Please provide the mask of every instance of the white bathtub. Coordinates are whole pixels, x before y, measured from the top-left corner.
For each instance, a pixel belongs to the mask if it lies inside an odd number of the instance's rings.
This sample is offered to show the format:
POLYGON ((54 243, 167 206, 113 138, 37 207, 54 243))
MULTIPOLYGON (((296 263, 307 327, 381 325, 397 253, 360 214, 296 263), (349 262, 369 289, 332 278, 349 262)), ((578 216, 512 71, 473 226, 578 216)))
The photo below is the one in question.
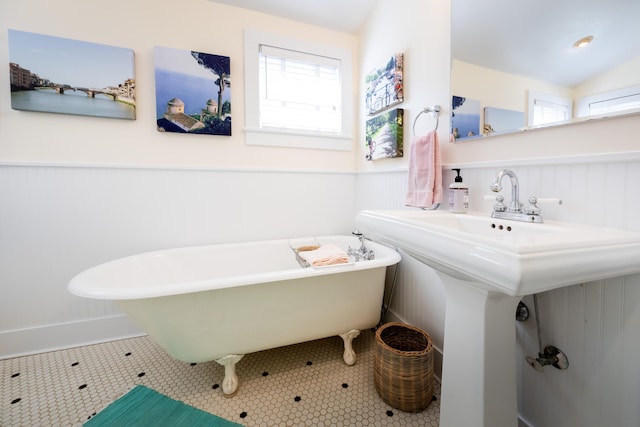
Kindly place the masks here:
POLYGON ((386 267, 398 263, 401 257, 395 250, 367 240, 366 246, 375 253, 375 259, 322 268, 304 268, 300 266, 291 247, 315 240, 319 243, 334 243, 346 251, 349 247, 360 248, 358 238, 347 236, 325 236, 311 239, 289 239, 181 248, 146 253, 116 260, 85 270, 70 281, 68 288, 71 293, 86 298, 113 300, 145 331, 174 358, 191 363, 215 360, 226 368, 222 391, 227 395, 234 395, 238 384, 234 366, 245 354, 340 334, 345 343, 344 361, 348 364, 356 363, 351 341, 361 330, 373 327, 379 322, 383 297, 386 267))

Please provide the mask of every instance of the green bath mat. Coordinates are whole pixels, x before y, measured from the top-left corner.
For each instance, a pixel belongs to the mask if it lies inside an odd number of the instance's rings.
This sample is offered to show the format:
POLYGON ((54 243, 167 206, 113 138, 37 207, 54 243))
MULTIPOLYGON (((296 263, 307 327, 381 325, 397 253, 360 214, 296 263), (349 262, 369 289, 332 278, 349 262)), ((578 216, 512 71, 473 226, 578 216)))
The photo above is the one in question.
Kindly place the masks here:
POLYGON ((83 426, 92 427, 106 426, 113 427, 119 426, 126 427, 145 427, 150 426, 157 427, 161 426, 172 427, 236 427, 241 425, 224 419, 170 398, 144 386, 139 385, 117 400, 86 422, 83 426))

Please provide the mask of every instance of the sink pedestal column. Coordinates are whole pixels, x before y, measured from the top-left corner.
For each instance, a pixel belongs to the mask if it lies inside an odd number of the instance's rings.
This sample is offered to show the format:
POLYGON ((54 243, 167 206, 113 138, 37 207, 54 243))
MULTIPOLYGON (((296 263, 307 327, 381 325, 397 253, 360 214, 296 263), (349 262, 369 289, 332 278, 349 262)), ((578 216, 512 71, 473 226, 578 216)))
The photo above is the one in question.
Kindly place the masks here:
POLYGON ((517 305, 521 298, 483 289, 482 284, 469 282, 438 273, 446 289, 447 302, 445 320, 443 370, 441 396, 440 427, 517 427, 517 398, 515 349, 516 345, 515 316, 517 305))

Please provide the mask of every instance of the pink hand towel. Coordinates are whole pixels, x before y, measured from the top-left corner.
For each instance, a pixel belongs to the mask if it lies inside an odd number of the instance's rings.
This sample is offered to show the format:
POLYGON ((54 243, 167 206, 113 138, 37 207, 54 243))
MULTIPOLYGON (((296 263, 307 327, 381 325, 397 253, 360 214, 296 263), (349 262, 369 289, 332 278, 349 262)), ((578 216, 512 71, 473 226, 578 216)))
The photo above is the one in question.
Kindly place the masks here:
POLYGON ((348 263, 349 261, 348 255, 345 253, 336 245, 328 243, 321 246, 318 249, 298 252, 299 256, 309 263, 313 267, 315 267, 348 263))
POLYGON ((442 173, 441 160, 437 132, 434 130, 424 136, 414 138, 409 151, 408 180, 408 191, 406 201, 406 206, 421 207, 431 207, 433 204, 442 202, 442 173))

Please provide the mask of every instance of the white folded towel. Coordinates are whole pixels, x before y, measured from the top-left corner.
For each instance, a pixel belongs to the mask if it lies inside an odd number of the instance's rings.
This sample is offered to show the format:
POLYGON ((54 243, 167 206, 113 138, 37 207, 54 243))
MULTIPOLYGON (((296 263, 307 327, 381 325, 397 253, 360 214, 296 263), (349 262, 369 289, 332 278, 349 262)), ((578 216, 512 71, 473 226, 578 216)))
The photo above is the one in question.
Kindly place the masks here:
POLYGON ((299 256, 302 258, 313 267, 325 266, 329 265, 342 264, 350 262, 348 256, 341 248, 334 244, 324 244, 317 249, 308 251, 302 251, 298 252, 299 256))

